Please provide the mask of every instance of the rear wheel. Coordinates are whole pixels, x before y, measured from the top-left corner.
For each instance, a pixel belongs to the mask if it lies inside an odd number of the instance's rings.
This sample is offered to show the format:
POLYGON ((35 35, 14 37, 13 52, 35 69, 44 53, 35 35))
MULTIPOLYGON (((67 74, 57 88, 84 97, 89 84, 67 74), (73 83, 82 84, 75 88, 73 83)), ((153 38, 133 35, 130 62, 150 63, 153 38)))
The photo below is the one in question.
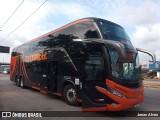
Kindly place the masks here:
POLYGON ((20 82, 19 77, 16 76, 15 81, 16 84, 19 88, 20 86, 20 82))
POLYGON ((77 93, 75 87, 72 85, 67 85, 64 89, 63 96, 66 103, 70 105, 75 106, 79 105, 79 103, 77 101, 77 93))
POLYGON ((24 89, 26 86, 24 84, 24 80, 22 78, 20 81, 20 87, 24 89))

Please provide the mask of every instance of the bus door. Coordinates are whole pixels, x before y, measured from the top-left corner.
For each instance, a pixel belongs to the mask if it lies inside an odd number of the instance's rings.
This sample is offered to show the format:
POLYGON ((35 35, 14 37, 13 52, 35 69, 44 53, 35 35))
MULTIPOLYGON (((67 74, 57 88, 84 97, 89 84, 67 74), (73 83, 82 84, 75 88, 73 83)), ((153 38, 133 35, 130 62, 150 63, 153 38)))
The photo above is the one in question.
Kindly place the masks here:
POLYGON ((42 69, 43 74, 42 72, 42 77, 43 77, 40 83, 41 85, 40 84, 41 88, 41 91, 47 91, 51 93, 56 91, 57 83, 57 66, 56 62, 52 61, 48 61, 50 62, 46 62, 42 63, 43 69, 42 67, 43 71, 42 69))
POLYGON ((84 64, 83 69, 82 67, 84 74, 83 72, 82 83, 82 103, 83 111, 101 111, 100 109, 105 107, 106 108, 107 99, 106 95, 105 95, 101 93, 97 90, 97 87, 100 87, 106 89, 105 74, 105 70, 104 59, 102 53, 102 49, 100 45, 99 46, 95 46, 96 48, 97 49, 92 49, 92 53, 84 60, 84 64))
POLYGON ((42 74, 42 79, 40 81, 40 91, 43 92, 47 93, 48 87, 47 88, 48 79, 49 65, 50 64, 46 62, 48 61, 45 61, 41 63, 42 72, 41 76, 42 74))
POLYGON ((48 79, 47 77, 48 80, 48 84, 47 82, 48 86, 47 84, 48 90, 50 93, 55 92, 56 92, 57 88, 57 62, 53 61, 50 62, 48 68, 49 66, 48 71, 49 69, 48 74, 48 79))

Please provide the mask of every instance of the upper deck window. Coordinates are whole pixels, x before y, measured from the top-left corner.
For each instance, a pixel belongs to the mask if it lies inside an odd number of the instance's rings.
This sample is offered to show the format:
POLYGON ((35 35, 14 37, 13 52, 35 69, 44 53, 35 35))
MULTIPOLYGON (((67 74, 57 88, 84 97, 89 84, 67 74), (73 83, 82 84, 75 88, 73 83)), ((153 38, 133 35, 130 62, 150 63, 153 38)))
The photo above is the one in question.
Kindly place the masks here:
POLYGON ((133 48, 133 46, 131 42, 130 43, 130 39, 129 37, 125 31, 122 27, 111 22, 104 20, 99 20, 98 23, 102 32, 104 39, 113 40, 120 42, 127 48, 133 48))
POLYGON ((66 28, 54 34, 54 35, 56 38, 60 38, 61 36, 61 39, 82 39, 95 38, 100 38, 98 31, 94 25, 93 22, 82 22, 77 24, 76 24, 66 28), (63 38, 62 37, 63 35, 63 38))
POLYGON ((99 34, 96 28, 93 23, 94 22, 83 22, 78 24, 77 24, 73 26, 74 28, 74 33, 77 38, 81 39, 96 38, 100 38, 99 34))

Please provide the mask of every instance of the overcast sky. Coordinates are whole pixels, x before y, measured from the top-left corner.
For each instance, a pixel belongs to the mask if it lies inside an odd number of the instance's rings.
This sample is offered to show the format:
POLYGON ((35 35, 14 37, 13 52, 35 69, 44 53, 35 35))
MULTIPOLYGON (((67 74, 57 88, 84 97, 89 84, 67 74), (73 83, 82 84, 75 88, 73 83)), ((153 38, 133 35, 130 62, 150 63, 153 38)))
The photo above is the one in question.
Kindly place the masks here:
MULTIPOLYGON (((9 46, 11 47, 11 49, 41 35, 59 27, 66 24, 78 19, 86 17, 97 17, 109 20, 118 24, 122 26, 130 36, 132 42, 135 47, 147 49, 151 51, 155 52, 158 60, 160 60, 160 12, 159 14, 160 8, 160 0, 49 0, 29 19, 18 29, 14 33, 9 36, 8 35, 18 26, 30 15, 46 0, 25 0, 17 11, 7 23, 1 28, 0 35, 0 45, 9 46)), ((0 26, 4 25, 3 24, 23 0, 0 0, 0 26)), ((5 54, 0 53, 0 62, 10 62, 10 54, 5 54)), ((144 60, 148 60, 146 56, 140 53, 141 57, 140 58, 144 60)))

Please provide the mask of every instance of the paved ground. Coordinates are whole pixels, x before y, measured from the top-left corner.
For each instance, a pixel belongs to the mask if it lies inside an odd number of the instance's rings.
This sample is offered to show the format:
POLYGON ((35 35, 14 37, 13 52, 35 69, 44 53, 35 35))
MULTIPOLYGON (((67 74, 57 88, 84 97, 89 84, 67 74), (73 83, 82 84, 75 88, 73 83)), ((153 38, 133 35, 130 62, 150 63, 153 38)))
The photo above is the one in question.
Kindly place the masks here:
MULTIPOLYGON (((9 76, 0 76, 0 111, 81 111, 81 107, 75 107, 67 105, 67 104, 58 97, 54 96, 45 95, 38 92, 34 90, 30 89, 22 89, 16 86, 13 82, 9 81, 9 76)), ((145 102, 138 108, 132 109, 132 111, 160 111, 160 89, 154 89, 145 88, 145 102)), ((127 119, 129 118, 127 117, 121 117, 119 118, 115 117, 111 117, 109 116, 104 113, 101 115, 105 117, 86 117, 68 118, 70 117, 53 118, 58 120, 61 119, 70 119, 68 120, 73 119, 79 120, 90 119, 127 119)), ((140 118, 134 117, 128 119, 147 119, 153 120, 151 119, 156 119, 158 120, 158 117, 154 118, 155 117, 150 118, 142 117, 140 118)), ((91 116, 102 114, 100 113, 96 112, 95 113, 91 113, 90 112, 91 116)), ((52 119, 50 118, 45 118, 48 119, 52 119)), ((14 119, 17 120, 17 118, 14 119)), ((36 119, 39 120, 39 118, 36 119)))

